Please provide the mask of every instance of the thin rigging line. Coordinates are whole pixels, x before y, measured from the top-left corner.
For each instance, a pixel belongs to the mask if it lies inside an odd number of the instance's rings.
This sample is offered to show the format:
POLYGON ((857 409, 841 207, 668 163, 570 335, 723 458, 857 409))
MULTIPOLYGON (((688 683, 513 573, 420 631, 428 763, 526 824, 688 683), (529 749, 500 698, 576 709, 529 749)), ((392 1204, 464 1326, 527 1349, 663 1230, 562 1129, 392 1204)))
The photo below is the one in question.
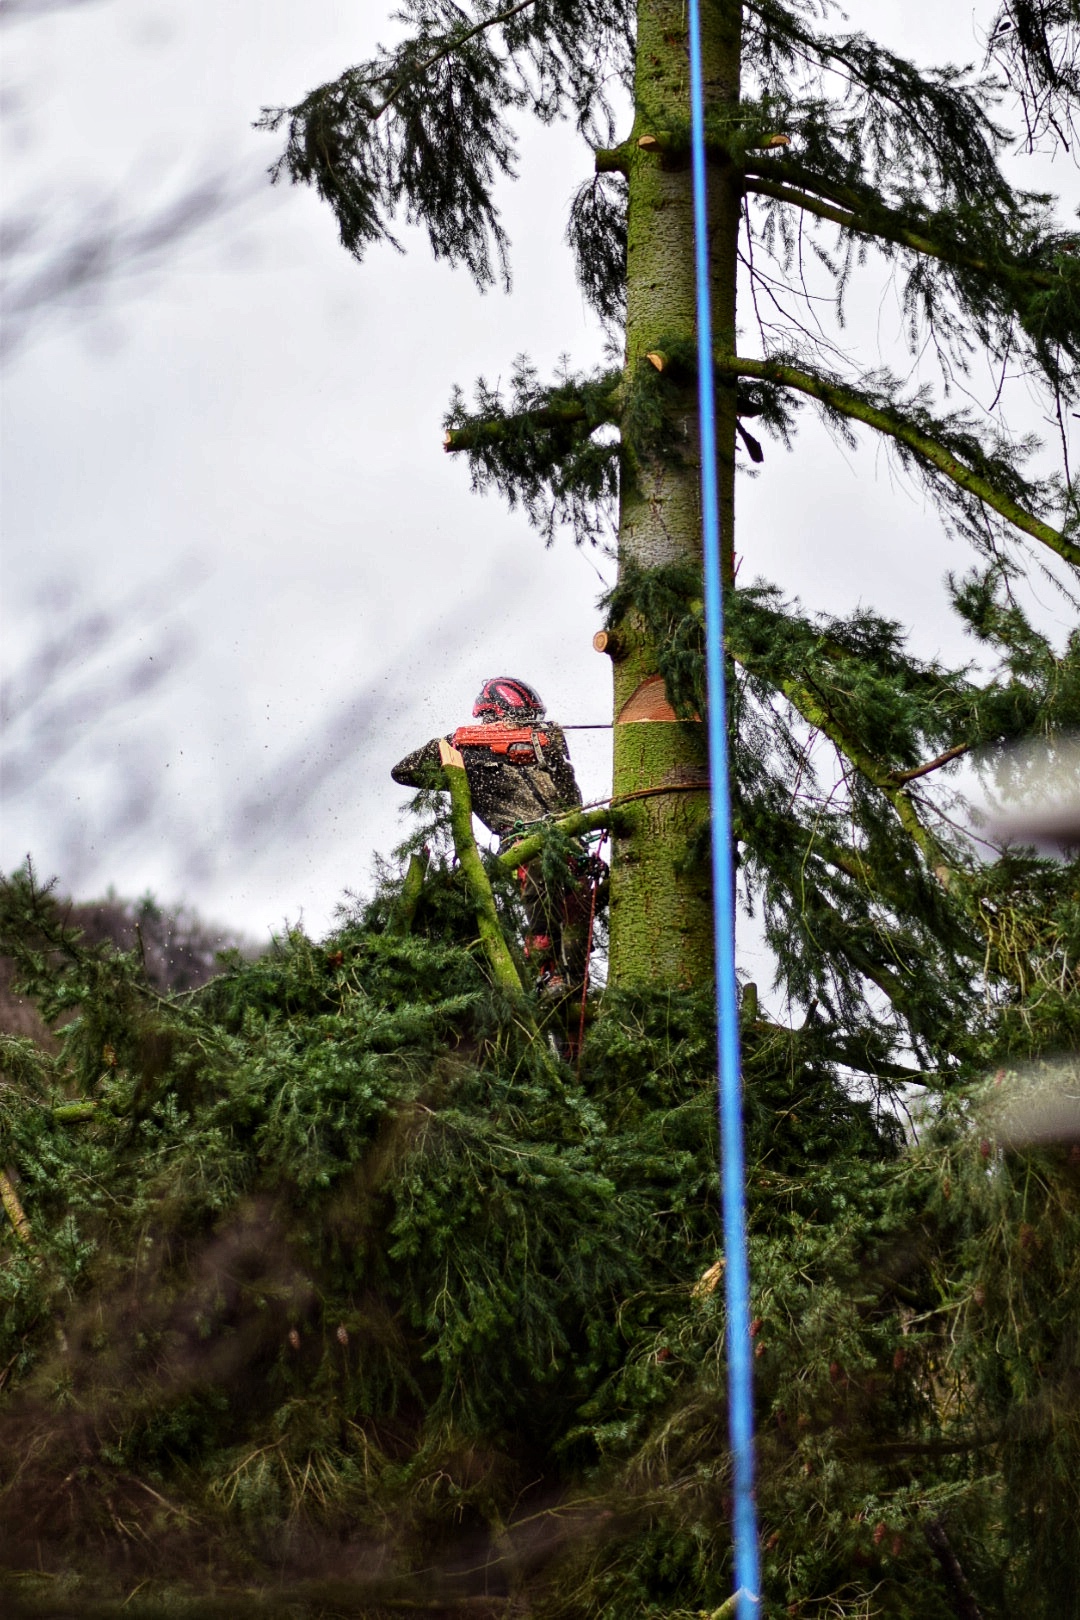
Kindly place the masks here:
POLYGON ((709 275, 703 81, 699 0, 689 0, 691 139, 694 214, 704 567, 715 958, 716 968, 718 1069, 727 1336, 729 1427, 734 1473, 733 1532, 737 1620, 753 1620, 760 1611, 760 1571, 754 1490, 752 1371, 738 1016, 734 951, 734 891, 724 668, 723 602, 720 568, 720 531, 716 467, 716 433, 709 275))

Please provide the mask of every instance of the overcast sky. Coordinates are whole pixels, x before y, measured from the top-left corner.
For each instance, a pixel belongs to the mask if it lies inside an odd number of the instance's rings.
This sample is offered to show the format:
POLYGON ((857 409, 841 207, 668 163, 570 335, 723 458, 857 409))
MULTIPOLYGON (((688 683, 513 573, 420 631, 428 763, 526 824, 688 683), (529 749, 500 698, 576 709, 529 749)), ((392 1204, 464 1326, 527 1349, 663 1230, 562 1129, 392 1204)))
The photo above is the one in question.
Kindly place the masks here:
MULTIPOLYGON (((590 166, 586 148, 567 128, 525 131, 521 180, 502 195, 513 247, 514 293, 478 295, 464 274, 433 264, 423 237, 404 231, 405 257, 380 248, 361 268, 339 247, 331 213, 308 192, 265 183, 280 139, 250 129, 262 105, 286 103, 360 59, 389 34, 381 1, 91 0, 37 11, 25 0, 0 25, 3 54, 4 219, 14 240, 3 395, 2 622, 7 683, 0 863, 9 871, 31 850, 40 869, 77 895, 148 890, 263 938, 286 918, 323 932, 343 891, 367 885, 373 851, 397 842, 403 798, 387 771, 405 751, 466 718, 481 677, 509 671, 534 682, 556 718, 580 723, 610 719, 610 670, 590 646, 608 562, 563 540, 550 550, 496 499, 472 496, 464 463, 441 452, 441 419, 453 384, 505 376, 521 350, 549 374, 564 351, 581 367, 601 360, 603 335, 580 298, 563 238, 568 201, 590 166), (121 267, 111 271, 99 248, 114 235, 121 267)), ((764 477, 740 490, 741 578, 764 575, 819 609, 872 604, 911 625, 920 652, 965 652, 945 609, 940 576, 969 561, 873 446, 844 455, 807 421, 795 456, 768 445, 764 477)), ((859 1, 850 15, 925 60, 974 60, 993 7, 859 1)), ((901 317, 881 277, 870 276, 852 308, 857 330, 891 358, 901 317)), ((610 791, 608 735, 583 732, 572 746, 586 798, 610 791)), ((1077 198, 1076 170, 1062 161, 1031 181, 1077 198)), ((1066 607, 1045 591, 1047 622, 1064 632, 1066 607)))

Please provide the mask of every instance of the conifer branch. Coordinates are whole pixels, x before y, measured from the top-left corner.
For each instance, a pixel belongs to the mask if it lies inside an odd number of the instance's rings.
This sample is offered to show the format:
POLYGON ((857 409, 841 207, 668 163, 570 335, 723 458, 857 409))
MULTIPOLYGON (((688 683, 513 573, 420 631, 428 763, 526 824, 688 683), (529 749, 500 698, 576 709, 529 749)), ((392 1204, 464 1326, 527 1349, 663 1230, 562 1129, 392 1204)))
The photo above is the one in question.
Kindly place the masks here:
POLYGON ((98 1110, 98 1104, 92 1100, 85 1100, 58 1105, 51 1110, 52 1119, 57 1123, 65 1124, 85 1122, 94 1118, 98 1110))
MULTIPOLYGON (((756 194, 765 195, 799 208, 841 228, 879 237, 925 255, 941 259, 951 258, 944 248, 902 224, 896 211, 883 208, 872 216, 867 212, 859 213, 854 207, 836 206, 794 185, 748 172, 743 189, 756 194)), ((966 260, 967 267, 985 271, 989 268, 980 261, 966 260)))
POLYGON ((708 1614, 707 1620, 733 1620, 736 1615, 740 1596, 744 1593, 745 1589, 740 1588, 739 1592, 726 1599, 719 1607, 708 1614))
POLYGON ((440 48, 424 60, 412 66, 407 74, 399 76, 397 82, 381 103, 376 104, 371 110, 370 121, 374 122, 391 107, 406 86, 432 68, 453 55, 471 40, 489 29, 510 21, 516 16, 536 4, 538 0, 521 0, 518 4, 498 14, 481 20, 468 29, 452 34, 440 48))
POLYGON ((413 853, 410 857, 408 868, 402 886, 387 923, 387 933, 403 937, 409 934, 422 893, 428 862, 428 853, 426 847, 422 853, 413 853))
POLYGON ((791 158, 781 157, 762 164, 751 162, 745 166, 745 189, 789 203, 848 230, 890 241, 924 256, 1001 281, 1022 281, 1041 291, 1052 291, 1060 285, 1061 272, 1044 270, 1006 255, 995 261, 965 249, 962 240, 949 242, 944 234, 934 235, 934 217, 927 218, 924 229, 913 229, 901 210, 887 205, 876 194, 834 184, 791 158))
POLYGON ((482 447, 504 444, 508 439, 519 437, 523 429, 557 428, 587 424, 590 430, 603 424, 618 422, 616 403, 612 396, 609 412, 590 408, 581 400, 572 398, 500 417, 476 417, 459 427, 447 427, 443 437, 443 448, 448 453, 475 450, 482 447))
MULTIPOLYGON (((496 984, 515 998, 522 999, 523 989, 519 975, 502 932, 490 884, 473 837, 471 820, 472 810, 470 789, 462 757, 458 751, 440 739, 440 759, 450 798, 451 824, 456 854, 476 914, 480 939, 496 984)), ((528 1021, 532 1031, 531 1016, 528 1021)))
POLYGON ((965 755, 971 751, 972 744, 962 743, 949 748, 933 759, 912 769, 901 771, 895 771, 891 773, 894 781, 901 784, 920 778, 965 755))
POLYGON ((1080 548, 1060 531, 1036 517, 1019 502, 994 485, 988 477, 964 463, 955 451, 893 405, 886 405, 857 390, 834 379, 817 376, 781 361, 759 361, 736 356, 719 356, 716 362, 718 371, 729 375, 744 376, 786 387, 814 399, 848 419, 859 421, 896 441, 959 488, 993 510, 1017 528, 1046 545, 1074 567, 1080 567, 1080 548))
POLYGON ((594 150, 594 167, 597 174, 619 173, 625 175, 629 173, 631 152, 630 142, 614 148, 599 148, 594 150))
POLYGON ((814 894, 814 903, 829 919, 835 941, 842 942, 843 952, 857 971, 878 987, 899 1011, 909 1013, 913 1010, 912 998, 905 988, 898 974, 875 960, 859 941, 854 930, 835 905, 819 890, 814 894))
POLYGON ((938 1519, 924 1526, 925 1539, 938 1561, 953 1595, 955 1611, 959 1620, 983 1620, 982 1614, 973 1597, 964 1572, 951 1545, 943 1523, 938 1519))
MULTIPOLYGON (((856 849, 846 849, 821 831, 815 824, 808 834, 806 853, 826 866, 834 868, 849 878, 866 894, 888 900, 872 866, 856 849)), ((796 823, 789 823, 790 838, 794 844, 806 835, 806 829, 796 823)), ((735 836, 748 843, 748 830, 735 815, 735 836)), ((821 900, 821 884, 813 891, 821 900)), ((840 917, 835 907, 829 907, 831 914, 840 917)))
POLYGON ((466 451, 474 490, 497 489, 512 507, 520 503, 531 521, 550 542, 560 523, 572 525, 576 542, 597 541, 604 532, 618 490, 621 455, 619 443, 598 437, 595 429, 620 422, 622 373, 614 369, 578 377, 565 371, 554 384, 543 384, 527 357, 518 357, 508 386, 509 399, 481 378, 476 382, 474 410, 466 411, 463 396, 456 389, 444 422, 444 447, 448 453, 466 451))
POLYGON ((585 833, 611 827, 617 819, 618 810, 609 805, 587 810, 578 810, 546 822, 541 829, 524 837, 509 849, 496 856, 496 863, 501 870, 511 873, 540 854, 549 831, 556 830, 568 837, 576 837, 585 833))
MULTIPOLYGON (((923 856, 931 870, 950 869, 940 845, 921 821, 911 797, 897 781, 893 773, 878 761, 836 721, 823 698, 808 685, 790 677, 777 679, 775 672, 768 677, 770 684, 776 684, 787 699, 807 723, 827 737, 837 749, 861 775, 884 795, 892 806, 903 828, 923 856)), ((755 673, 753 658, 729 636, 725 638, 725 649, 733 659, 750 673, 755 673)))
POLYGON ((24 1247, 33 1248, 33 1239, 30 1224, 19 1199, 11 1176, 5 1171, 0 1171, 0 1200, 6 1213, 15 1236, 24 1247))
MULTIPOLYGON (((953 174, 965 174, 988 195, 1000 195, 1007 189, 996 160, 996 149, 1005 133, 991 121, 988 111, 949 71, 923 71, 860 32, 841 36, 815 32, 791 9, 769 0, 742 0, 744 12, 757 21, 777 58, 801 56, 811 76, 834 72, 849 88, 838 100, 861 114, 858 147, 866 149, 866 124, 888 130, 893 151, 911 131, 923 153, 933 161, 937 179, 952 183, 953 174)), ((873 130, 870 144, 881 150, 886 143, 873 130)))
MULTIPOLYGON (((809 830, 808 853, 849 877, 866 893, 880 893, 880 887, 875 881, 874 868, 858 848, 842 846, 823 833, 819 825, 815 824, 809 830)), ((804 828, 794 822, 790 827, 790 835, 793 841, 803 834, 804 828)), ((746 833, 740 829, 737 821, 737 836, 746 841, 746 833)))
POLYGON ((625 76, 633 49, 627 0, 563 0, 556 6, 525 0, 503 7, 480 0, 468 8, 454 0, 408 0, 399 18, 409 25, 404 39, 314 90, 292 107, 265 108, 258 127, 273 131, 286 124, 288 140, 270 175, 314 186, 335 212, 343 245, 359 259, 376 241, 398 246, 392 227, 398 214, 425 227, 435 257, 466 266, 479 286, 501 279, 509 289, 508 241, 494 196, 496 178, 516 174, 517 137, 511 115, 528 106, 545 122, 572 107, 580 128, 590 134, 610 125, 607 89, 613 59, 625 76))

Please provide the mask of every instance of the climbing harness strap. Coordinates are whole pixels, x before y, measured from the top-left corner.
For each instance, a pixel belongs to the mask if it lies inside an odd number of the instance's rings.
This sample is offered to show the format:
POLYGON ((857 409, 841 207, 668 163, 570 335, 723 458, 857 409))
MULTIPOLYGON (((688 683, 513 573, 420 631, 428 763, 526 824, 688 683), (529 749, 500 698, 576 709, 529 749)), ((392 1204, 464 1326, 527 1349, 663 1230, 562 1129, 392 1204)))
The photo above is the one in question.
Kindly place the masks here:
POLYGON ((737 1620, 750 1620, 760 1612, 760 1567, 754 1495, 752 1380, 744 1160, 734 947, 734 884, 723 642, 723 602, 720 563, 720 531, 716 465, 716 425, 711 317, 700 0, 689 0, 691 162, 693 190, 704 569, 715 959, 716 967, 718 1066, 727 1331, 729 1431, 733 1465, 733 1534, 737 1620))

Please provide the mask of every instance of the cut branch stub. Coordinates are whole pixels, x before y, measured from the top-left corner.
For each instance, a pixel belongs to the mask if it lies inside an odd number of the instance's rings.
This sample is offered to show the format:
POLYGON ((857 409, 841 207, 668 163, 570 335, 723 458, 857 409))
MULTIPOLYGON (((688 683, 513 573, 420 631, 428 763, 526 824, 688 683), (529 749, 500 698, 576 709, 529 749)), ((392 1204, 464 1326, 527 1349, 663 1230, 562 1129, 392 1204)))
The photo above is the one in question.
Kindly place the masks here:
MULTIPOLYGON (((440 762, 444 768, 450 766, 464 770, 464 760, 460 751, 443 739, 439 739, 439 746, 440 762)), ((471 815, 471 797, 469 807, 471 815)))
POLYGON ((631 149, 628 143, 615 148, 599 148, 594 150, 594 167, 597 174, 613 173, 628 174, 631 160, 631 149))
POLYGON ((666 170, 680 170, 688 168, 690 163, 690 154, 688 138, 683 134, 675 135, 665 131, 645 133, 637 139, 636 145, 640 151, 660 157, 661 167, 666 170))
POLYGON ((600 630, 595 633, 592 639, 592 647, 598 652, 607 654, 615 663, 627 656, 629 649, 625 644, 624 639, 614 630, 600 630))

